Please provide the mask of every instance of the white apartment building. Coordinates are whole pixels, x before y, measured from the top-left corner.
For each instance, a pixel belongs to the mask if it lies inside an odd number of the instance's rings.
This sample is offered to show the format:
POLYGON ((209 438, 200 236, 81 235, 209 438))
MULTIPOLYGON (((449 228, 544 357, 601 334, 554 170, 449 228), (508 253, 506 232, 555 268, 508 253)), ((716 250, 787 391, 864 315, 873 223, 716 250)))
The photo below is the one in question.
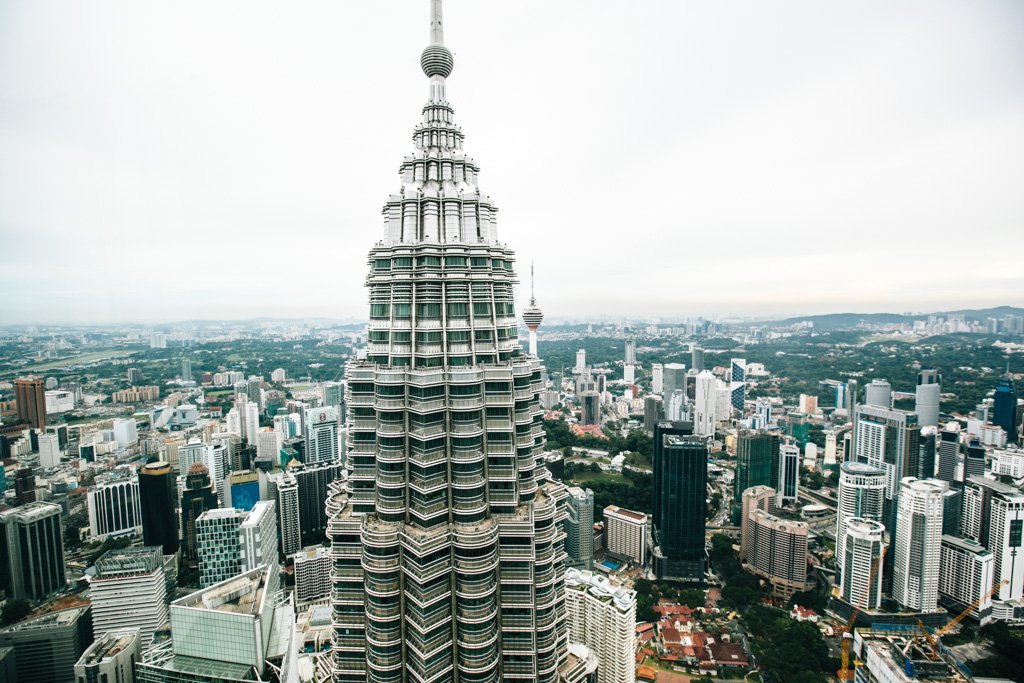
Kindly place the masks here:
POLYGON ((325 599, 329 596, 331 587, 330 571, 332 562, 329 549, 321 546, 315 548, 303 550, 294 555, 295 600, 297 605, 304 605, 325 599))
POLYGON ((596 653, 600 661, 597 683, 635 683, 635 657, 636 592, 612 583, 606 576, 587 571, 581 571, 569 568, 565 576, 567 621, 569 626, 569 641, 583 644, 596 653))
POLYGON ((877 609, 881 602, 883 571, 881 565, 884 548, 885 528, 878 520, 856 517, 846 520, 842 555, 837 555, 837 565, 841 573, 840 596, 848 604, 871 610, 877 609))
POLYGON ((894 563, 892 587, 892 597, 899 604, 910 609, 923 612, 931 612, 937 610, 943 513, 944 509, 944 492, 947 488, 942 481, 933 479, 921 480, 914 477, 906 477, 901 480, 894 547, 894 563))
POLYGON ((640 565, 645 564, 647 557, 647 538, 648 518, 646 514, 623 509, 613 504, 605 508, 604 514, 607 552, 629 558, 634 562, 640 565))
POLYGON ((986 596, 993 586, 995 562, 993 555, 977 542, 955 536, 943 535, 942 539, 940 563, 939 597, 944 606, 958 612, 978 601, 977 607, 971 611, 971 616, 983 625, 992 619, 992 598, 986 596))
POLYGON ((241 571, 245 572, 266 564, 276 564, 278 557, 278 545, 277 522, 274 501, 258 501, 248 513, 239 528, 239 538, 241 571))
POLYGON ((838 565, 837 570, 842 573, 841 558, 845 557, 844 546, 846 539, 846 525, 851 518, 860 518, 882 522, 886 482, 885 473, 880 469, 862 462, 846 461, 840 467, 836 524, 836 556, 838 565))

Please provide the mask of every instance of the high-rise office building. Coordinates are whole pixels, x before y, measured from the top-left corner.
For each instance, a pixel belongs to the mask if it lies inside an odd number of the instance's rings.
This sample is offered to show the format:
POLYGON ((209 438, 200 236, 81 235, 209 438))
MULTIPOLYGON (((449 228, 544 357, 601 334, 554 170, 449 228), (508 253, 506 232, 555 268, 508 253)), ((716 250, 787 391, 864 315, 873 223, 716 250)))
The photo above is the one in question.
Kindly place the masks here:
POLYGON ((960 452, 960 424, 951 420, 939 434, 936 450, 937 454, 937 469, 936 478, 949 482, 959 481, 957 474, 959 464, 960 452))
POLYGON ((55 434, 45 433, 38 435, 37 439, 38 443, 39 461, 40 467, 44 469, 51 469, 59 467, 61 463, 61 450, 59 446, 59 437, 55 434))
POLYGON ((144 545, 160 545, 166 555, 176 554, 179 546, 177 518, 175 512, 177 495, 174 471, 169 463, 162 461, 145 464, 139 471, 138 480, 144 545))
POLYGON ((442 38, 440 0, 433 0, 431 41, 420 62, 430 80, 430 96, 414 136, 416 151, 402 161, 403 192, 390 196, 385 208, 385 235, 371 251, 369 336, 389 342, 388 351, 348 363, 349 455, 348 501, 330 504, 336 549, 332 595, 335 636, 333 652, 334 682, 401 680, 554 681, 566 655, 564 588, 558 579, 563 567, 565 487, 546 479, 547 471, 536 463, 544 445, 539 397, 543 387, 541 363, 520 351, 513 298, 513 253, 498 241, 493 203, 477 189, 478 166, 462 152, 463 133, 454 123, 444 87, 454 61, 442 38), (363 558, 349 550, 362 545, 363 558))
POLYGON ((779 508, 788 504, 798 503, 800 462, 800 447, 793 443, 785 443, 779 446, 778 470, 777 481, 778 486, 776 504, 779 508))
POLYGON ((56 611, 50 611, 38 616, 23 620, 0 630, 0 649, 13 648, 18 677, 9 683, 67 683, 74 680, 74 665, 93 640, 91 607, 87 604, 56 611))
POLYGON ((601 395, 596 391, 584 391, 579 396, 581 408, 581 414, 580 423, 585 426, 595 426, 600 424, 601 410, 601 395))
POLYGON ((299 488, 295 478, 290 472, 284 472, 277 482, 276 496, 280 545, 282 554, 287 557, 302 548, 301 535, 299 488))
POLYGON ((191 363, 191 359, 187 358, 181 358, 181 378, 183 382, 192 382, 193 380, 191 363))
POLYGON ((654 569, 658 578, 690 582, 703 582, 706 568, 705 541, 707 469, 708 446, 706 438, 693 435, 693 425, 689 423, 661 423, 656 426, 653 458, 652 527, 654 569))
POLYGON ((649 434, 653 434, 656 425, 665 419, 664 402, 662 397, 657 395, 647 395, 644 400, 644 430, 649 434))
POLYGON ((301 545, 306 546, 320 543, 324 540, 328 521, 323 502, 327 498, 329 485, 341 475, 342 467, 339 462, 310 465, 295 464, 288 467, 288 471, 294 478, 297 484, 299 507, 299 517, 301 532, 301 545))
POLYGON ((588 571, 569 569, 565 573, 567 622, 570 642, 583 644, 598 655, 599 662, 597 683, 633 683, 636 679, 635 648, 636 600, 635 591, 616 585, 608 577, 588 571))
POLYGON ((646 563, 648 552, 648 529, 649 519, 647 514, 629 510, 613 505, 609 505, 604 510, 604 518, 606 545, 606 551, 621 558, 627 559, 641 566, 646 563))
POLYGON ((697 375, 695 382, 694 417, 694 433, 701 436, 713 436, 715 432, 719 380, 709 371, 705 370, 697 375))
MULTIPOLYGON (((883 521, 885 491, 886 487, 885 473, 880 469, 864 463, 850 461, 842 463, 840 470, 836 523, 836 558, 845 558, 844 545, 847 537, 846 527, 850 519, 857 518, 879 522, 883 521)), ((844 571, 841 562, 838 567, 838 572, 844 571)))
POLYGON ((865 399, 864 404, 888 409, 892 407, 892 389, 890 384, 887 380, 876 378, 865 386, 865 399))
POLYGON ((182 560, 188 564, 194 565, 198 563, 198 545, 196 531, 196 521, 204 512, 217 508, 218 504, 217 497, 212 485, 207 466, 201 462, 194 462, 189 467, 181 500, 180 519, 182 560))
POLYGON ((872 611, 879 608, 882 595, 883 571, 881 563, 885 546, 885 528, 879 521, 860 517, 853 517, 846 520, 841 553, 836 552, 837 565, 841 572, 840 589, 840 597, 849 605, 872 611))
POLYGON ((43 378, 31 377, 15 379, 14 383, 17 417, 20 422, 26 423, 37 429, 43 430, 46 426, 46 416, 45 386, 43 378))
POLYGON ((593 543, 594 507, 594 495, 592 490, 573 486, 567 489, 567 515, 564 525, 566 534, 565 547, 567 556, 566 565, 572 567, 586 569, 592 569, 594 552, 593 543))
POLYGON ((325 382, 322 387, 323 391, 323 406, 334 408, 343 419, 345 414, 344 407, 344 401, 345 383, 343 382, 325 382))
POLYGON ((141 641, 137 629, 119 629, 98 637, 85 651, 74 667, 74 683, 134 683, 134 667, 136 662, 141 660, 141 641))
POLYGON ((964 480, 972 476, 984 476, 986 472, 986 449, 977 438, 971 438, 964 448, 964 476, 964 480))
POLYGON ((772 485, 772 464, 777 462, 780 443, 779 437, 763 430, 757 431, 741 431, 737 438, 735 472, 733 488, 733 515, 735 522, 739 522, 739 510, 743 492, 753 486, 772 485))
POLYGON ((0 512, 0 546, 4 551, 2 561, 6 563, 6 570, 3 575, 8 600, 39 600, 63 588, 66 583, 64 550, 60 506, 52 503, 38 501, 0 512))
POLYGON ((625 341, 624 365, 636 365, 636 345, 635 340, 630 339, 625 341))
POLYGON ((138 533, 142 531, 142 522, 138 476, 132 471, 123 468, 106 477, 98 478, 94 489, 87 493, 87 509, 91 536, 95 539, 102 540, 110 536, 138 533))
POLYGON ((896 509, 892 502, 898 497, 901 479, 918 470, 920 431, 915 413, 876 405, 870 403, 856 407, 854 418, 854 459, 883 470, 886 475, 886 509, 883 522, 890 531, 894 528, 893 515, 896 509))
POLYGON ((732 358, 730 365, 730 384, 731 404, 733 408, 742 414, 744 407, 745 400, 746 374, 746 359, 732 358))
POLYGON ((995 561, 993 555, 980 544, 973 540, 950 535, 942 535, 941 546, 939 592, 939 601, 944 607, 959 612, 973 605, 970 616, 984 625, 992 618, 992 598, 988 594, 995 583, 994 574, 995 561))
POLYGON ((651 365, 652 381, 652 386, 651 390, 653 394, 663 394, 664 390, 664 365, 655 363, 651 365))
POLYGON ((932 478, 936 476, 936 461, 937 449, 939 441, 938 431, 935 426, 927 426, 922 428, 920 433, 918 466, 916 472, 909 472, 910 476, 915 476, 919 478, 932 478))
POLYGON ((663 396, 666 404, 676 392, 680 392, 684 398, 687 394, 687 384, 688 380, 687 371, 685 364, 679 363, 669 363, 663 365, 663 396))
POLYGON ((1010 601, 1024 598, 1024 560, 1020 549, 1024 546, 1024 493, 1014 486, 979 476, 971 476, 966 480, 963 492, 963 514, 961 522, 961 535, 976 541, 994 556, 994 582, 1008 581, 994 598, 1000 601, 1010 601))
POLYGON ((138 629, 142 647, 148 647, 157 631, 166 624, 168 617, 167 577, 164 572, 164 563, 161 546, 135 546, 109 551, 96 561, 94 574, 90 579, 90 597, 93 607, 93 629, 97 637, 109 632, 124 628, 138 629))
POLYGON ((1000 379, 995 389, 993 403, 993 413, 992 422, 1006 431, 1008 443, 1017 443, 1019 434, 1018 423, 1018 415, 1017 394, 1013 379, 1007 375, 1000 379))
POLYGON ((895 539, 893 544, 894 562, 892 578, 892 597, 897 603, 911 610, 929 612, 937 610, 941 547, 943 504, 943 491, 947 488, 938 480, 920 480, 914 477, 904 477, 900 483, 895 539))
POLYGON ((705 353, 703 349, 695 344, 691 345, 691 366, 695 373, 699 373, 705 371, 705 353))
MULTIPOLYGON (((282 432, 267 428, 263 428, 256 434, 256 460, 257 466, 271 468, 278 463, 280 456, 280 452, 283 446, 284 440, 284 436, 282 432)), ((337 428, 335 424, 334 430, 336 439, 337 428)))
POLYGON ((586 353, 585 349, 579 349, 576 354, 576 362, 574 370, 577 372, 583 372, 586 368, 586 353))
POLYGON ((925 369, 918 372, 915 399, 915 412, 918 416, 919 424, 923 427, 934 427, 938 425, 941 388, 941 377, 936 369, 925 369))
POLYGON ((195 522, 196 544, 201 587, 208 587, 226 580, 240 573, 242 569, 239 529, 246 516, 245 512, 232 508, 218 508, 204 512, 195 522))
POLYGON ((336 409, 325 407, 306 409, 304 416, 305 434, 305 462, 309 465, 338 462, 340 457, 338 437, 338 413, 336 409))

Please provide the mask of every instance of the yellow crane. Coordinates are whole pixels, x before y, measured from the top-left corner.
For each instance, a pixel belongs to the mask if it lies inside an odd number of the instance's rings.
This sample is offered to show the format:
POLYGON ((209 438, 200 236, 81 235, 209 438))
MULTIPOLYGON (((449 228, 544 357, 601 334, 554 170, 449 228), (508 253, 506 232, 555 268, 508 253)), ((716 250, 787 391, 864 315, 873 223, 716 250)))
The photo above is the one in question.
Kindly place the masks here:
POLYGON ((877 561, 872 568, 870 573, 866 591, 861 600, 854 608, 846 624, 838 628, 841 639, 841 667, 839 673, 839 679, 841 683, 847 683, 849 679, 849 666, 851 645, 853 637, 851 631, 855 625, 856 620, 863 608, 870 595, 878 573, 882 565, 888 547, 884 545, 877 561))
POLYGON ((929 632, 921 620, 918 620, 918 625, 927 641, 934 651, 938 652, 941 638, 948 633, 983 603, 1001 590, 1001 588, 1009 583, 1009 579, 1004 579, 996 585, 984 595, 973 602, 965 609, 951 620, 944 626, 933 633, 929 632))

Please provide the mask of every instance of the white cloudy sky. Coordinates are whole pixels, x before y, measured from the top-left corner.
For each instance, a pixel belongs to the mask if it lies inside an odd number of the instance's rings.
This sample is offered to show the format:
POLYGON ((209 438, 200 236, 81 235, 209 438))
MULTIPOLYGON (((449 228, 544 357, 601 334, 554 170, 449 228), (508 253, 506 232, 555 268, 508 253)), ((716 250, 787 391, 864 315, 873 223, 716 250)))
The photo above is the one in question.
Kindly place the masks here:
MULTIPOLYGON (((919 310, 1024 303, 1024 4, 1016 0, 640 2, 601 0, 447 1, 446 41, 457 57, 448 92, 482 172, 482 186, 500 205, 500 235, 517 251, 521 275, 536 261, 539 301, 549 317, 634 314, 657 316, 919 310)), ((365 316, 365 254, 381 233, 381 204, 398 186, 397 170, 429 88, 417 62, 428 35, 428 0, 263 2, 6 0, 0 14, 0 322, 147 320, 259 316, 365 316)))

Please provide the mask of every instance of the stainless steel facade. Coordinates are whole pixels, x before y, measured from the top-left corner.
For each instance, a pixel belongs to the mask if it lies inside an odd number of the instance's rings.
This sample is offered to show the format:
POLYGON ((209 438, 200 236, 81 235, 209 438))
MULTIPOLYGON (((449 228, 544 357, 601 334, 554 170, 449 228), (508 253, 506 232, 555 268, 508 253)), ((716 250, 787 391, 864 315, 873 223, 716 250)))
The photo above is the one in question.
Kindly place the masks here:
POLYGON ((385 235, 369 254, 370 323, 368 356, 347 366, 348 478, 333 483, 327 505, 332 552, 333 676, 335 683, 553 681, 567 656, 564 574, 565 486, 552 481, 539 459, 544 447, 540 398, 543 370, 538 359, 521 353, 513 299, 513 252, 496 239, 496 207, 477 187, 478 165, 462 151, 463 137, 445 93, 445 80, 453 68, 453 57, 443 43, 440 1, 432 1, 431 41, 420 61, 430 81, 430 96, 414 134, 415 151, 401 162, 401 191, 390 196, 384 208, 385 235))

